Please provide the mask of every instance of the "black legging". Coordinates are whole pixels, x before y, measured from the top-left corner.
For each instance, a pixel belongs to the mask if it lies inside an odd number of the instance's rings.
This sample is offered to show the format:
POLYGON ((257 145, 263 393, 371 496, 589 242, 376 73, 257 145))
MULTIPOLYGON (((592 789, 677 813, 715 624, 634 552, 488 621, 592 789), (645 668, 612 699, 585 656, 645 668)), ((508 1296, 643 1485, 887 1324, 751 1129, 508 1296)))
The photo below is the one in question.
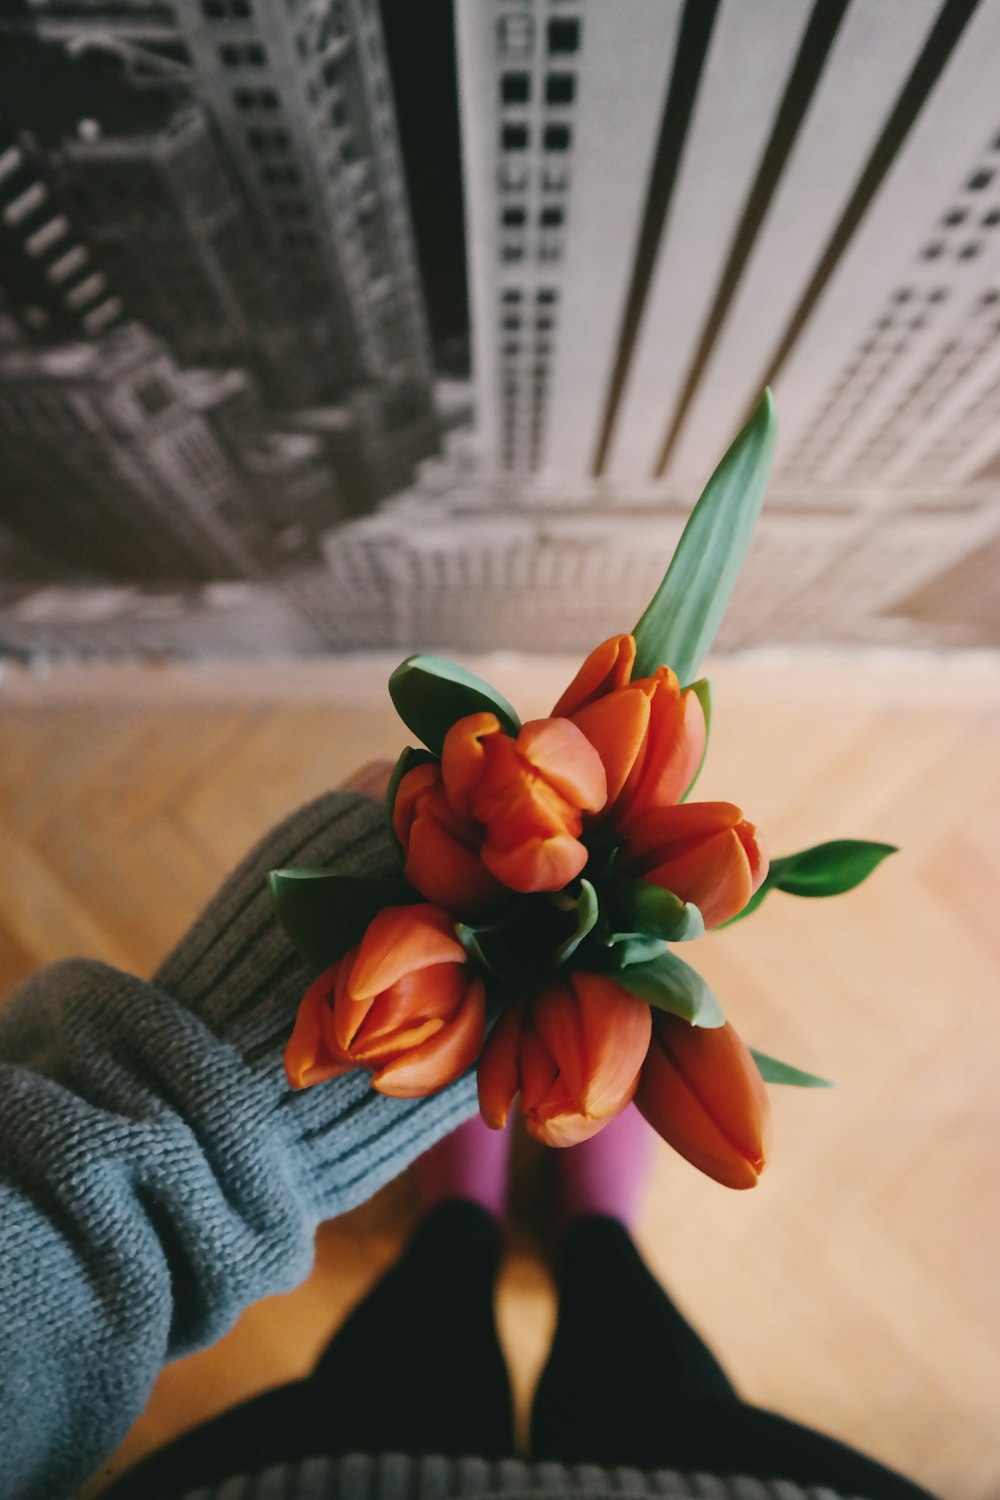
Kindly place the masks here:
MULTIPOLYGON (((183 1436, 142 1462, 107 1492, 107 1500, 156 1500, 278 1462, 348 1452, 504 1456, 514 1453, 512 1396, 494 1322, 493 1291, 500 1246, 499 1230, 483 1209, 465 1202, 448 1202, 429 1213, 399 1261, 349 1316, 308 1378, 264 1393, 183 1436)), ((565 1237, 557 1270, 559 1313, 555 1339, 533 1405, 530 1449, 533 1458, 790 1479, 879 1500, 926 1499, 926 1491, 830 1438, 742 1402, 717 1361, 647 1269, 625 1228, 612 1219, 593 1217, 578 1222, 565 1237)))

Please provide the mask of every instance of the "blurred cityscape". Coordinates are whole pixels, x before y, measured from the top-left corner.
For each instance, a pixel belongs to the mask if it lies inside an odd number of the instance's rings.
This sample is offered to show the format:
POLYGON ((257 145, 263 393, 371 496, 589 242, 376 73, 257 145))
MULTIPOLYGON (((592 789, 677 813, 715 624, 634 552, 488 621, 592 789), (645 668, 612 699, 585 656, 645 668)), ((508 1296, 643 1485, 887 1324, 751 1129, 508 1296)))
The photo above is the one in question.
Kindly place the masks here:
POLYGON ((0 12, 0 649, 9 655, 241 655, 361 649, 577 649, 630 624, 658 582, 694 498, 765 382, 774 385, 783 435, 772 491, 719 645, 829 643, 995 646, 1000 635, 1000 127, 992 67, 1000 52, 1000 0, 862 0, 811 9, 794 0, 628 0, 432 0, 8 0, 0 12))

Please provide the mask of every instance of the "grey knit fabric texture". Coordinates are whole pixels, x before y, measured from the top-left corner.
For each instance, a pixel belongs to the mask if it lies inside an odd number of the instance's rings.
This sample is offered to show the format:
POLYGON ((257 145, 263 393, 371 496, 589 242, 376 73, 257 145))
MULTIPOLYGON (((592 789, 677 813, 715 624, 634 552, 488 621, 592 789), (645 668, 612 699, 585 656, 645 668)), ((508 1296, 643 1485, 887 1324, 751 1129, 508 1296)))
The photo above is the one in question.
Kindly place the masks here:
POLYGON ((394 1101, 375 1094, 362 1070, 298 1094, 288 1089, 281 1058, 308 977, 271 916, 266 871, 285 864, 324 865, 358 875, 386 873, 395 862, 380 806, 355 794, 327 794, 288 820, 253 850, 149 983, 90 960, 67 960, 39 973, 0 1006, 0 1494, 6 1500, 56 1500, 73 1493, 117 1444, 141 1410, 163 1362, 218 1338, 253 1300, 295 1286, 311 1269, 315 1225, 362 1202, 476 1109, 472 1076, 427 1101, 394 1101))
POLYGON ((836 1492, 825 1488, 804 1488, 788 1481, 657 1471, 504 1459, 421 1457, 355 1454, 338 1457, 316 1457, 293 1464, 273 1466, 256 1475, 237 1476, 211 1487, 188 1491, 176 1500, 837 1500, 836 1492))

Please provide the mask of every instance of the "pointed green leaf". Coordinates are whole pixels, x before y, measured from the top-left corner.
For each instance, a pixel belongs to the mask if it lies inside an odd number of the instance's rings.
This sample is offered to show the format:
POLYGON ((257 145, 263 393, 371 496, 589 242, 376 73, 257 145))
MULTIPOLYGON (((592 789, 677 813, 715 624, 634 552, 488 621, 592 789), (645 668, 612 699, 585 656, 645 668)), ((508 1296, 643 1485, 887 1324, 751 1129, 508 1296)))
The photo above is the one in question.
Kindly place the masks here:
POLYGON ((684 902, 671 892, 643 880, 619 880, 612 889, 612 901, 615 923, 622 933, 640 933, 673 942, 691 940, 704 934, 704 925, 700 911, 694 904, 684 902))
POLYGON ((392 772, 386 794, 386 812, 390 832, 398 847, 400 847, 393 826, 393 812, 400 782, 406 773, 420 765, 434 762, 437 758, 428 751, 412 747, 406 747, 399 756, 392 772))
POLYGON ((613 933, 611 937, 611 947, 610 962, 618 969, 639 963, 645 963, 666 953, 670 946, 665 940, 640 933, 613 933))
POLYGON ((690 685, 690 689, 697 697, 701 706, 705 723, 705 743, 701 758, 692 780, 683 794, 680 801, 686 801, 701 774, 707 756, 710 734, 712 714, 712 701, 710 681, 706 678, 701 678, 690 685))
POLYGON ((663 582, 633 631, 638 649, 633 677, 650 676, 661 665, 670 665, 683 683, 692 680, 715 637, 746 552, 763 500, 776 437, 776 421, 771 393, 765 390, 760 403, 715 470, 686 525, 663 582))
POLYGON ((764 881, 741 912, 719 926, 725 927, 750 915, 758 908, 770 891, 775 889, 801 897, 816 898, 834 896, 850 890, 862 883, 887 856, 898 851, 897 846, 869 841, 844 839, 815 846, 798 853, 773 860, 764 881))
POLYGON ((670 1012, 698 1026, 712 1028, 721 1026, 725 1019, 721 1004, 701 975, 670 951, 648 962, 634 964, 614 972, 615 982, 653 1006, 670 1012))
POLYGON ((836 1086, 830 1081, 782 1062, 756 1049, 750 1048, 762 1078, 767 1083, 781 1084, 808 1088, 832 1088, 836 1086))
POLYGON ((448 730, 461 718, 480 712, 493 712, 506 732, 515 736, 521 726, 516 712, 504 697, 483 680, 455 664, 434 656, 418 655, 406 659, 392 674, 389 680, 389 693, 400 717, 429 750, 439 757, 448 730))
POLYGON ((572 920, 572 929, 565 938, 552 952, 550 961, 553 967, 559 967, 574 953, 596 924, 599 913, 599 905, 596 890, 588 880, 581 880, 579 896, 568 898, 563 892, 549 898, 552 902, 570 915, 572 920))
POLYGON ((399 877, 355 877, 338 874, 330 870, 304 867, 270 871, 268 882, 273 909, 288 938, 310 969, 320 972, 337 961, 359 941, 371 920, 383 907, 418 903, 423 899, 399 877))
POLYGON ((777 859, 769 872, 773 877, 770 883, 776 888, 788 893, 804 897, 826 897, 843 893, 861 884, 887 856, 899 851, 894 845, 860 840, 842 839, 818 845, 796 854, 777 859))

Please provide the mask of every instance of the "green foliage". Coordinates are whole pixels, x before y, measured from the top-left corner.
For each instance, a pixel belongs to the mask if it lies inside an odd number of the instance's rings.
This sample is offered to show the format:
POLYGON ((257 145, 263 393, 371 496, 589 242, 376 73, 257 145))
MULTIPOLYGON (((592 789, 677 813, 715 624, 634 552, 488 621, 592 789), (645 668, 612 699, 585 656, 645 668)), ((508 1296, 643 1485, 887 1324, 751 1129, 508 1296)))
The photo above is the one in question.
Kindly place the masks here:
POLYGON ((720 1002, 702 977, 692 968, 668 950, 647 962, 630 964, 613 972, 612 977, 623 988, 645 1000, 652 1006, 670 1012, 695 1025, 710 1028, 721 1026, 725 1019, 720 1002))
POLYGON ((287 936, 309 969, 319 973, 337 961, 360 940, 373 917, 384 907, 414 904, 423 899, 399 877, 354 877, 337 874, 327 869, 303 867, 276 870, 269 873, 268 885, 274 911, 287 936))
POLYGON ((772 889, 801 897, 820 898, 842 894, 861 884, 886 857, 899 851, 895 845, 862 840, 842 839, 827 842, 772 861, 765 880, 743 910, 723 925, 727 926, 752 914, 772 889))
POLYGON ((691 682, 714 639, 747 550, 763 500, 776 437, 776 421, 771 393, 765 390, 760 403, 719 464, 691 514, 660 587, 633 631, 638 646, 634 677, 648 676, 663 664, 673 668, 681 682, 691 682))
POLYGON ((762 1078, 767 1083, 781 1084, 807 1088, 834 1088, 834 1084, 828 1080, 796 1068, 755 1049, 750 1049, 762 1078))
POLYGON ((434 656, 418 655, 406 659, 392 674, 389 680, 389 692, 398 713, 409 728, 434 755, 440 756, 446 734, 455 722, 464 717, 481 712, 493 713, 507 732, 515 736, 521 727, 516 711, 499 693, 483 680, 455 664, 434 656))

